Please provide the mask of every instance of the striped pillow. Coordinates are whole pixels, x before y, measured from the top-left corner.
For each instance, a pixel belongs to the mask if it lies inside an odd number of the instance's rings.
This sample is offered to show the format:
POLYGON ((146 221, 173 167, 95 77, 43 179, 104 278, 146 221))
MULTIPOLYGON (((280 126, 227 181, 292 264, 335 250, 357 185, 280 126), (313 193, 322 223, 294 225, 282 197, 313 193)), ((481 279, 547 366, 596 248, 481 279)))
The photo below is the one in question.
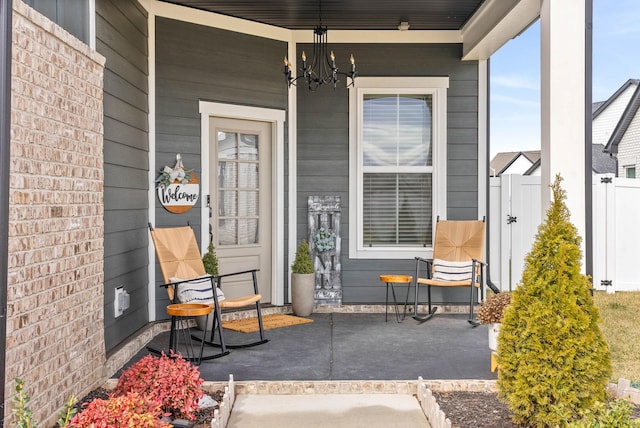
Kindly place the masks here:
MULTIPOLYGON (((179 302, 184 303, 195 303, 214 304, 211 275, 204 275, 182 283, 177 285, 177 297, 179 302)), ((216 286, 218 301, 223 301, 225 297, 221 289, 216 286)), ((170 278, 170 282, 180 282, 185 280, 175 277, 170 278)))
POLYGON ((445 281, 470 281, 472 278, 472 261, 463 261, 461 262, 449 261, 438 259, 434 259, 433 262, 434 266, 433 275, 433 279, 445 281))

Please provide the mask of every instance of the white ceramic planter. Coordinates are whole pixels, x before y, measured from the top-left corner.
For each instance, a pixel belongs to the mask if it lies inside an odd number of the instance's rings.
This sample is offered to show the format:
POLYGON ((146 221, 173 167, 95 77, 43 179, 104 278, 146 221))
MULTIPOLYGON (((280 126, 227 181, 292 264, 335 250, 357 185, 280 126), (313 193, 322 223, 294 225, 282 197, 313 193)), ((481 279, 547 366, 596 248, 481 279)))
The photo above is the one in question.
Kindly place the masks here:
POLYGON ((315 292, 315 274, 301 274, 291 273, 291 293, 292 307, 293 311, 296 315, 305 317, 311 315, 314 306, 315 292))
POLYGON ((493 351, 497 351, 498 341, 498 337, 500 329, 501 323, 492 323, 488 325, 488 336, 489 348, 493 351))

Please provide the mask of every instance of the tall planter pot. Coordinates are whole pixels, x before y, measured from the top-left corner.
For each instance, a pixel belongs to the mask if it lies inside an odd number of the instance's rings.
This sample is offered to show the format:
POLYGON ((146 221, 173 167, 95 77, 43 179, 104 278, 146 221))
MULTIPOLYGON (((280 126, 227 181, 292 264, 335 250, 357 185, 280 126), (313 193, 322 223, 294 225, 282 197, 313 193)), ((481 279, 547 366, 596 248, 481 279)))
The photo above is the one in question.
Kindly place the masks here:
POLYGON ((315 273, 307 274, 291 273, 291 296, 293 312, 299 316, 309 316, 313 312, 315 288, 315 273))

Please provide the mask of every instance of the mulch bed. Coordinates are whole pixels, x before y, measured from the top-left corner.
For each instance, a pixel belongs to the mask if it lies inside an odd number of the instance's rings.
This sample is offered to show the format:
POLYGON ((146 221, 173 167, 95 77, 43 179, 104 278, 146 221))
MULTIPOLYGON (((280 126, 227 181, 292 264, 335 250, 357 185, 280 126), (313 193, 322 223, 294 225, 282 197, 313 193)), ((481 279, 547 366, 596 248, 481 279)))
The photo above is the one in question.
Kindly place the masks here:
MULTIPOLYGON (((496 393, 476 392, 467 392, 458 391, 454 392, 432 392, 441 409, 451 421, 454 428, 512 428, 520 426, 511 422, 511 414, 507 406, 503 401, 499 400, 496 393)), ((640 419, 640 406, 636 405, 632 414, 632 418, 640 419)))
POLYGON ((506 404, 499 400, 496 393, 476 392, 466 392, 457 391, 453 392, 432 392, 441 409, 451 421, 453 427, 460 428, 474 427, 477 428, 512 428, 518 426, 511 422, 511 414, 506 404))

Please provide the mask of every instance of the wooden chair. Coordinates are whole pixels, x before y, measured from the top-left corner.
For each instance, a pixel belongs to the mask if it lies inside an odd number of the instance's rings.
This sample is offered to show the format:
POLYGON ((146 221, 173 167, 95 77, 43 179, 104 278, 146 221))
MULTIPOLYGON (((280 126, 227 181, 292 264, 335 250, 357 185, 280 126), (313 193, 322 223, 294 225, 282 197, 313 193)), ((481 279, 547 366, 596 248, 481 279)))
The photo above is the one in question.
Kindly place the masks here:
POLYGON ((479 288, 483 296, 484 269, 485 265, 482 261, 484 246, 485 221, 443 221, 439 220, 436 225, 433 259, 416 258, 414 314, 413 318, 421 322, 429 320, 437 312, 437 307, 432 307, 431 294, 431 287, 466 287, 470 288, 468 322, 474 327, 480 324, 474 320, 473 301, 475 288, 479 288), (428 306, 428 313, 423 316, 417 315, 419 290, 421 286, 427 286, 428 306))
POLYGON ((164 281, 163 287, 167 288, 168 296, 172 303, 205 303, 211 305, 213 310, 213 320, 210 332, 210 339, 203 338, 206 344, 221 347, 221 353, 212 357, 204 357, 203 359, 215 358, 229 353, 228 348, 240 348, 254 346, 269 342, 265 337, 262 319, 261 296, 258 291, 257 278, 257 269, 212 276, 206 273, 193 229, 189 226, 165 228, 155 228, 149 223, 151 235, 164 281), (241 309, 244 308, 255 308, 259 326, 259 339, 252 342, 234 345, 225 343, 221 320, 221 311, 225 309, 241 309), (222 280, 229 277, 248 274, 252 275, 253 289, 246 295, 234 298, 224 298, 222 291, 222 280), (215 335, 217 331, 219 338, 219 342, 215 342, 215 335))

